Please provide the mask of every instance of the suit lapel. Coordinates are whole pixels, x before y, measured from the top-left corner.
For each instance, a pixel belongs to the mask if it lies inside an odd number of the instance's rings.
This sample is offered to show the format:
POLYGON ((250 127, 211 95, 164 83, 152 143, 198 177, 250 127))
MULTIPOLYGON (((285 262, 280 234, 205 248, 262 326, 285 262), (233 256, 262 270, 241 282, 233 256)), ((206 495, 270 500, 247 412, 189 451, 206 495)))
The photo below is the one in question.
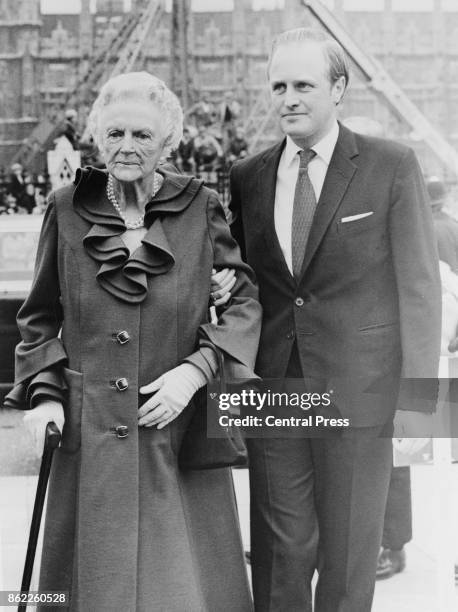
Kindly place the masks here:
POLYGON ((301 274, 301 279, 307 269, 333 218, 345 194, 357 168, 352 159, 358 155, 358 151, 354 135, 351 131, 339 124, 339 136, 327 172, 315 213, 312 226, 306 248, 301 274))
POLYGON ((279 270, 279 278, 286 280, 293 286, 295 286, 295 281, 290 272, 284 258, 275 228, 275 200, 277 172, 282 152, 286 141, 284 140, 268 150, 262 158, 257 173, 257 187, 258 195, 257 199, 258 205, 257 217, 259 220, 261 230, 269 253, 275 265, 279 270))

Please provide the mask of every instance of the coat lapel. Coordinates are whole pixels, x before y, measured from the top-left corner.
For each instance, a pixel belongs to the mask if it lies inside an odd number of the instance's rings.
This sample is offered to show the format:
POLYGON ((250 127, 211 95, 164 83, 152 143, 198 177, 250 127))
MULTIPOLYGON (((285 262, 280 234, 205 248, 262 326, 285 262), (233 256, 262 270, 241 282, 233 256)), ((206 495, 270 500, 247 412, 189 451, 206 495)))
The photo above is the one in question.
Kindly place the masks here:
POLYGON ((261 158, 255 175, 257 197, 255 199, 258 209, 256 212, 256 217, 264 231, 272 225, 275 196, 277 171, 284 143, 282 142, 267 150, 261 158))
POLYGON ((283 255, 276 231, 275 226, 275 201, 277 172, 282 152, 286 141, 283 140, 267 151, 262 158, 257 173, 257 198, 254 199, 258 202, 259 209, 256 216, 259 221, 259 227, 262 232, 268 251, 275 265, 279 270, 279 278, 290 281, 291 286, 295 286, 295 281, 289 270, 283 255))
POLYGON ((314 255, 326 232, 345 194, 357 168, 352 159, 358 155, 358 151, 354 135, 351 131, 339 124, 339 136, 328 169, 316 210, 305 253, 301 275, 301 279, 312 261, 314 255))

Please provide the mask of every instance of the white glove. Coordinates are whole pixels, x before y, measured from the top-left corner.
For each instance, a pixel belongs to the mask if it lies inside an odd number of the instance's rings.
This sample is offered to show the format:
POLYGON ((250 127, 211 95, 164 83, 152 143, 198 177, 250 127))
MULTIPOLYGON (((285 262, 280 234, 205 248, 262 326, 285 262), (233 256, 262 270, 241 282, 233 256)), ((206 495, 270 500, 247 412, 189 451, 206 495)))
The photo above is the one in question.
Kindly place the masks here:
POLYGON ((235 272, 233 269, 225 268, 217 272, 214 268, 212 270, 210 294, 213 301, 213 306, 219 306, 225 304, 232 297, 230 292, 236 282, 235 272))
POLYGON ((31 435, 33 439, 35 453, 40 457, 43 453, 46 429, 47 424, 51 422, 55 423, 60 432, 62 432, 65 420, 63 407, 60 402, 53 400, 44 400, 38 404, 35 408, 29 410, 24 413, 23 421, 27 430, 31 435))
POLYGON ((138 425, 148 427, 156 426, 161 429, 176 418, 189 403, 196 391, 207 383, 204 373, 197 367, 191 364, 184 363, 167 372, 151 383, 140 388, 140 394, 149 394, 154 392, 156 393, 140 407, 138 413, 138 425))

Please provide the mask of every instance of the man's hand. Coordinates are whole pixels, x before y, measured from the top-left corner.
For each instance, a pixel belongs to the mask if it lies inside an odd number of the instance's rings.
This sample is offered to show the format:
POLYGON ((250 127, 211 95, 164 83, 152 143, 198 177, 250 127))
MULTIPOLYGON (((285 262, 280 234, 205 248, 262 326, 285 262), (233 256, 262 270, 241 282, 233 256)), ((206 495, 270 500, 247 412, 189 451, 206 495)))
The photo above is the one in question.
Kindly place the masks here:
POLYGON ((434 423, 432 414, 421 412, 402 410, 397 410, 394 419, 394 431, 393 438, 430 438, 433 434, 433 427, 434 423))
POLYGON ((431 438, 393 438, 393 447, 398 451, 403 454, 410 456, 414 455, 427 446, 431 438))
POLYGON ((140 394, 156 393, 142 405, 138 411, 138 425, 148 427, 156 425, 159 430, 175 419, 189 403, 195 392, 207 382, 206 378, 202 371, 192 364, 184 363, 167 372, 151 383, 140 388, 140 394))
POLYGON ((219 306, 228 302, 231 297, 231 293, 230 292, 236 282, 235 272, 233 269, 225 268, 218 272, 214 269, 212 269, 211 285, 211 295, 214 306, 219 306))
POLYGON ((43 453, 46 429, 47 424, 51 421, 55 423, 60 432, 62 432, 65 420, 63 407, 61 403, 54 400, 44 400, 34 408, 25 412, 23 420, 26 428, 33 438, 35 452, 39 457, 43 453))
POLYGON ((448 346, 448 351, 451 353, 458 351, 458 337, 455 337, 455 338, 451 340, 448 346))

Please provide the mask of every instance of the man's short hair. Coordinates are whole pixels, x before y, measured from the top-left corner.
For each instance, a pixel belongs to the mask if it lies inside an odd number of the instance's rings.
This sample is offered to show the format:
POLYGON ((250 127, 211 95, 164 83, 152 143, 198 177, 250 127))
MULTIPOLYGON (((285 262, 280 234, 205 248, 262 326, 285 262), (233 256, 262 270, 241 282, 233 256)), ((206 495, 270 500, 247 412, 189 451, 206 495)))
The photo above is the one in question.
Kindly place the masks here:
POLYGON ((279 46, 294 43, 300 43, 317 42, 322 44, 324 53, 328 61, 329 69, 329 78, 332 85, 342 76, 345 78, 345 87, 347 87, 349 80, 349 62, 346 54, 344 50, 338 42, 321 30, 310 28, 294 28, 281 33, 274 38, 272 44, 267 67, 267 72, 269 75, 273 55, 279 46))

